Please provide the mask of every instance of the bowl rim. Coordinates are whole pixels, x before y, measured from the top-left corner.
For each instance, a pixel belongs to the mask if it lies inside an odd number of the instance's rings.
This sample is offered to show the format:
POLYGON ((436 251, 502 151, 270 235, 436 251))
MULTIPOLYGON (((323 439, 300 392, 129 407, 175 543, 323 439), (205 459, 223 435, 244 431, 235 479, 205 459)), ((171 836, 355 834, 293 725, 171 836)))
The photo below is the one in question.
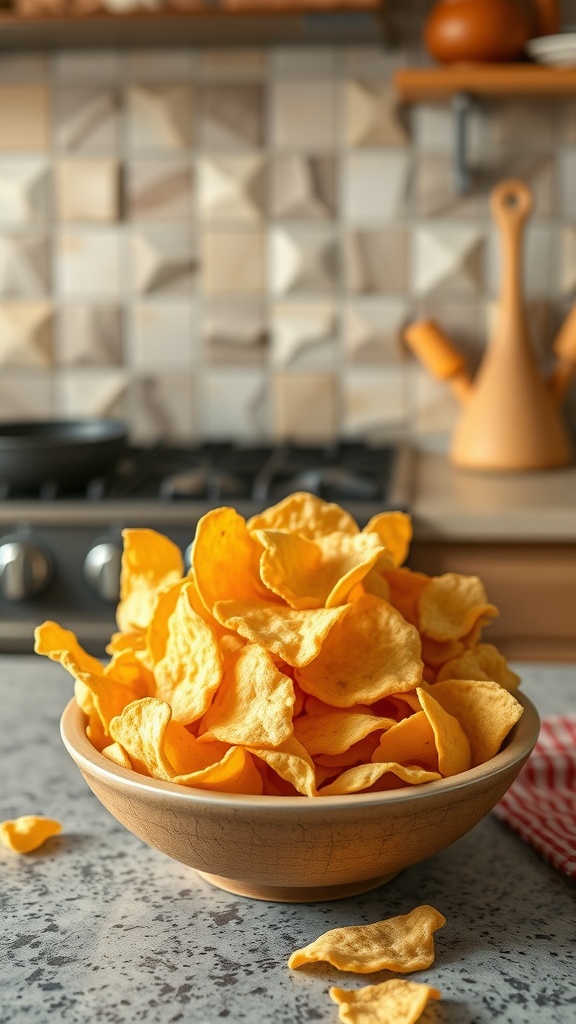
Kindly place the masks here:
POLYGON ((184 786, 151 778, 126 769, 107 758, 92 745, 85 732, 87 717, 73 697, 63 710, 60 721, 60 733, 63 744, 81 771, 97 775, 101 781, 114 785, 121 784, 128 789, 159 797, 169 795, 176 800, 213 808, 217 805, 224 809, 282 810, 299 814, 325 807, 333 810, 401 803, 407 800, 420 800, 464 789, 472 784, 495 780, 518 763, 526 760, 535 746, 540 730, 540 717, 535 705, 524 693, 513 692, 516 698, 523 707, 523 713, 508 735, 501 750, 492 758, 482 764, 455 775, 405 788, 373 792, 318 797, 300 796, 277 796, 228 793, 184 786))

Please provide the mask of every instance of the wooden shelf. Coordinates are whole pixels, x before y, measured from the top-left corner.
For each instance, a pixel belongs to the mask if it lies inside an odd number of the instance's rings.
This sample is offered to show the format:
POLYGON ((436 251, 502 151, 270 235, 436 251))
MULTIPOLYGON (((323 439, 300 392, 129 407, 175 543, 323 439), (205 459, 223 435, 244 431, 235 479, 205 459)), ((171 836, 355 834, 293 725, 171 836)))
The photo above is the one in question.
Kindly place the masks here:
POLYGON ((0 13, 0 51, 40 49, 187 45, 205 44, 254 45, 272 42, 374 42, 379 39, 382 29, 383 0, 288 0, 267 6, 261 0, 254 1, 228 7, 211 5, 184 11, 164 9, 160 12, 137 11, 126 14, 112 14, 100 12, 85 16, 61 16, 21 17, 8 13, 0 13))
POLYGON ((534 96, 566 95, 576 92, 576 68, 555 68, 529 63, 514 63, 510 64, 468 64, 400 69, 394 77, 394 87, 399 97, 406 102, 414 102, 448 98, 463 93, 478 97, 515 95, 534 96))

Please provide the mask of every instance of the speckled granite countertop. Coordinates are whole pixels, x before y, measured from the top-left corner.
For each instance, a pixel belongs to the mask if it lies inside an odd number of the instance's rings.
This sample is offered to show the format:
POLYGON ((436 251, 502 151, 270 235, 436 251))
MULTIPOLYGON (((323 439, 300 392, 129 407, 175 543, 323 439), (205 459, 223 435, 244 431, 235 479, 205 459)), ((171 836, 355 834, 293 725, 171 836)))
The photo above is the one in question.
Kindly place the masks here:
MULTIPOLYGON (((404 913, 420 903, 431 903, 447 917, 447 924, 436 936, 436 963, 428 970, 412 977, 438 986, 444 999, 427 1007, 421 1024, 538 1024, 573 1024, 576 1019, 576 887, 546 863, 502 823, 491 815, 450 849, 410 869, 379 890, 339 902, 302 905, 265 904, 232 896, 209 886, 194 873, 149 848, 119 826, 91 794, 60 741, 57 720, 71 693, 70 680, 60 667, 35 657, 0 657, 0 819, 38 812, 61 819, 65 831, 36 853, 23 858, 0 846, 0 1024, 113 1024, 244 1021, 254 1024, 300 1024, 337 1021, 337 1009, 327 995, 331 984, 355 987, 381 978, 360 979, 320 964, 297 972, 286 968, 288 955, 326 929, 404 913)), ((542 713, 576 710, 576 667, 521 667, 525 688, 542 713)))

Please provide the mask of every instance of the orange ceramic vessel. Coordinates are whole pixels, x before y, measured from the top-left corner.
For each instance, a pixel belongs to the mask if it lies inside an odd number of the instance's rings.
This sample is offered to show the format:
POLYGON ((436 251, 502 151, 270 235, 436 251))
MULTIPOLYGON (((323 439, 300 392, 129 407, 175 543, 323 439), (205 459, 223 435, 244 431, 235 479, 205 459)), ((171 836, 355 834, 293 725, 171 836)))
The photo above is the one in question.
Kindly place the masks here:
POLYGON ((431 11, 425 24, 424 39, 427 50, 438 62, 447 63, 464 61, 493 62, 514 60, 522 55, 526 43, 534 32, 533 11, 524 0, 440 0, 431 11))

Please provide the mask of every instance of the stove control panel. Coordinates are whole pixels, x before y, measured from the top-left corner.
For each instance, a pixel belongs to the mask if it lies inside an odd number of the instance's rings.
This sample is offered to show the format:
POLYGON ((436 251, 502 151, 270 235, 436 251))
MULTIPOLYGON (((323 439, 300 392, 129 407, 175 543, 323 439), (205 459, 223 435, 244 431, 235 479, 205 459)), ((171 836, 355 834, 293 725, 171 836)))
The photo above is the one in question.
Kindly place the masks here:
POLYGON ((49 587, 53 574, 52 561, 46 549, 33 541, 16 536, 6 536, 0 539, 0 593, 7 602, 21 602, 37 596, 49 587))

